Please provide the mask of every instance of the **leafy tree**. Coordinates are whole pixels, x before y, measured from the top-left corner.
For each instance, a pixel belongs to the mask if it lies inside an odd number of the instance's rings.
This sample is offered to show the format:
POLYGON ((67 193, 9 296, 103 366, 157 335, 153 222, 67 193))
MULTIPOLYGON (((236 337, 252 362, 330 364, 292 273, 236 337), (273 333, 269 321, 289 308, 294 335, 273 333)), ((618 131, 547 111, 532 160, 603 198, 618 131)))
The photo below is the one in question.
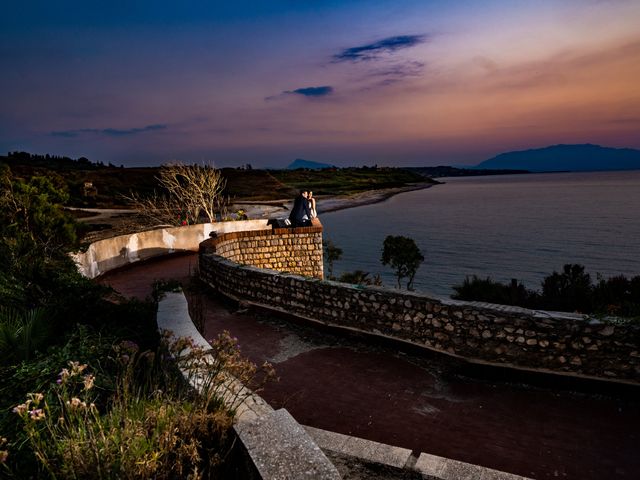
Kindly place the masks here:
POLYGON ((565 264, 561 273, 554 271, 553 274, 545 278, 542 284, 542 300, 548 309, 557 309, 563 311, 577 311, 586 312, 592 310, 592 287, 590 275, 584 271, 585 267, 578 264, 565 264))
POLYGON ((56 186, 48 177, 34 176, 27 182, 13 178, 8 168, 4 167, 0 172, 0 225, 4 246, 16 254, 32 254, 35 250, 46 258, 66 253, 79 245, 76 230, 76 223, 70 215, 63 210, 63 205, 69 198, 65 186, 56 186))
POLYGON ((330 280, 334 280, 333 269, 334 262, 340 259, 343 253, 343 250, 335 245, 332 241, 327 239, 328 240, 323 241, 323 245, 325 254, 324 258, 327 263, 328 273, 329 273, 328 277, 330 280))
POLYGON ((385 238, 383 246, 381 261, 384 266, 388 265, 395 270, 395 274, 397 278, 397 286, 401 289, 401 282, 403 278, 408 278, 407 285, 407 289, 411 290, 415 275, 421 263, 424 261, 424 257, 413 239, 402 236, 392 236, 390 235, 385 238))
POLYGON ((493 280, 489 277, 483 278, 474 275, 471 277, 467 276, 462 284, 452 286, 456 293, 451 298, 462 300, 473 301, 480 301, 506 305, 512 305, 525 306, 533 308, 537 298, 538 294, 525 288, 523 284, 514 279, 507 285, 493 280))

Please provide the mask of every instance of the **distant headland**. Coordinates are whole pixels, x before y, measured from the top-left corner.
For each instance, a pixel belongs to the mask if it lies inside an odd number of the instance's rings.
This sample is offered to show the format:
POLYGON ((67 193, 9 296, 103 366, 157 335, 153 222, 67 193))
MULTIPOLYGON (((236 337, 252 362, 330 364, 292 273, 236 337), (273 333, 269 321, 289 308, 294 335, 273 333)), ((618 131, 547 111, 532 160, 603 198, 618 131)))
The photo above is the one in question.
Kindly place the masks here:
POLYGON ((640 150, 628 148, 612 148, 589 144, 579 144, 569 145, 561 144, 541 148, 503 153, 482 162, 472 169, 509 170, 526 170, 534 172, 583 171, 629 170, 640 169, 640 150))

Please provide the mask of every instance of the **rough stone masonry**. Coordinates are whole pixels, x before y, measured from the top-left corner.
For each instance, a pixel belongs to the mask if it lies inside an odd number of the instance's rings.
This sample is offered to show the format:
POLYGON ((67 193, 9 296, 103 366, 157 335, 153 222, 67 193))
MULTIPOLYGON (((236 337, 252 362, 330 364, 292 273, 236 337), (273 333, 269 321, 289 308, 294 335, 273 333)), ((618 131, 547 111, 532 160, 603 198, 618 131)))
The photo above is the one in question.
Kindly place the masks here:
POLYGON ((471 360, 486 363, 640 383, 640 325, 636 323, 611 323, 575 314, 533 311, 521 308, 475 302, 463 302, 381 287, 363 287, 322 280, 322 226, 228 233, 201 243, 199 259, 201 278, 215 290, 231 298, 327 324, 395 338, 430 349, 471 360))

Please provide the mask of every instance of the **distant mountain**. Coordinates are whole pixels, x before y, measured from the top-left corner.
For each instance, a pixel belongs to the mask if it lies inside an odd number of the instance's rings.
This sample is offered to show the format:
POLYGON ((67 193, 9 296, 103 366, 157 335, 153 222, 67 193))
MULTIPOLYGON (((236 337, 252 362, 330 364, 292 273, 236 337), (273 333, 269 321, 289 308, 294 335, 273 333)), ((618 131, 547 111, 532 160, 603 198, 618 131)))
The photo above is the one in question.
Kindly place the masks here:
POLYGON ((335 166, 333 165, 317 162, 301 159, 296 159, 290 164, 285 168, 292 170, 299 169, 306 169, 319 170, 331 168, 335 168, 335 166))
POLYGON ((590 144, 565 145, 561 144, 542 148, 504 153, 482 162, 473 168, 486 169, 519 169, 539 172, 544 171, 587 171, 610 170, 627 170, 640 169, 640 150, 626 148, 622 149, 604 147, 590 144))

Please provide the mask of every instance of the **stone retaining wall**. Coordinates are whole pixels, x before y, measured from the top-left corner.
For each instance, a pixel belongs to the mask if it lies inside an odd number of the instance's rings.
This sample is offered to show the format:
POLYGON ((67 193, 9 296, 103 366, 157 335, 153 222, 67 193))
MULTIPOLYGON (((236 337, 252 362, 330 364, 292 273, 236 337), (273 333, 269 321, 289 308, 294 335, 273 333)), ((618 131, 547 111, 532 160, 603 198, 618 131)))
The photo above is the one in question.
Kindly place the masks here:
POLYGON ((640 383, 640 326, 607 324, 578 315, 533 311, 516 307, 457 301, 379 287, 364 287, 323 281, 241 265, 213 252, 206 245, 200 250, 200 277, 215 290, 234 299, 333 326, 344 327, 400 340, 476 362, 640 383))
POLYGON ((217 254, 236 263, 241 264, 322 279, 323 275, 322 226, 317 221, 314 226, 295 228, 279 228, 251 231, 223 233, 201 244, 200 251, 217 254))
POLYGON ((211 232, 223 233, 238 231, 247 231, 267 228, 267 219, 254 220, 200 224, 178 227, 162 228, 118 236, 94 242, 83 252, 77 252, 71 255, 77 265, 80 272, 89 278, 94 278, 113 269, 137 262, 164 255, 185 251, 198 251, 199 245, 202 241, 208 238, 211 232))

